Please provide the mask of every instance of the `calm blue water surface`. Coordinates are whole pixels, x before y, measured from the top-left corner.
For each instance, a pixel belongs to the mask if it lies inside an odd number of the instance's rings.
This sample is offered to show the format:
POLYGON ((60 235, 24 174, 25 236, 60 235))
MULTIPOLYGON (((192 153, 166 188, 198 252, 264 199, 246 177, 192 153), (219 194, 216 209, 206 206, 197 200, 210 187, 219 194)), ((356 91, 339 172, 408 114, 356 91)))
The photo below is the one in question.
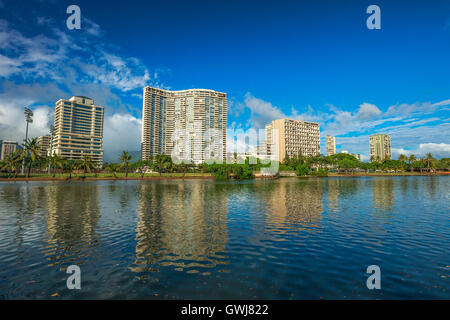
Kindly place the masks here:
POLYGON ((271 181, 219 182, 198 180, 172 181, 32 182, 0 183, 0 299, 255 299, 349 299, 450 298, 450 177, 426 176, 420 177, 312 178, 308 179, 286 178, 271 181), (66 268, 74 264, 81 266, 82 290, 68 290, 66 286, 66 268), (366 286, 366 267, 377 264, 381 269, 381 290, 368 290, 366 286))

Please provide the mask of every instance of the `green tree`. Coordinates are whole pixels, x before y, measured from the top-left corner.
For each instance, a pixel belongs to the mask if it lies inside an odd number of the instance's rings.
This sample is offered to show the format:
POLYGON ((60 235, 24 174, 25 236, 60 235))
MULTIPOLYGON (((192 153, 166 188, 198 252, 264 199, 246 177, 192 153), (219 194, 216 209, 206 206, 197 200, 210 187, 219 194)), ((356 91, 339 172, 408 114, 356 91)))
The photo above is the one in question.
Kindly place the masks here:
POLYGON ((77 161, 73 160, 65 160, 67 161, 63 161, 63 170, 64 172, 69 174, 69 179, 72 179, 72 175, 75 170, 76 170, 77 166, 77 161))
POLYGON ((162 176, 162 172, 165 171, 169 170, 171 167, 171 162, 172 164, 171 158, 166 155, 156 155, 154 165, 155 169, 159 172, 160 176, 162 176))
POLYGON ((56 173, 56 171, 58 168, 62 168, 64 165, 64 158, 56 154, 52 155, 54 156, 49 157, 48 161, 50 162, 50 165, 52 169, 52 177, 55 177, 56 173))
POLYGON ((240 165, 233 165, 232 167, 232 171, 234 179, 240 180, 240 178, 241 180, 244 174, 244 170, 242 166, 240 165))
POLYGON ((152 161, 150 160, 139 160, 130 166, 132 167, 131 168, 138 171, 142 179, 144 178, 147 168, 151 168, 153 165, 152 161))
POLYGON ((435 166, 435 160, 436 160, 431 153, 427 153, 424 159, 426 166, 430 174, 435 166))
POLYGON ((16 178, 18 173, 18 169, 19 169, 23 158, 22 156, 22 152, 19 150, 9 155, 3 162, 2 167, 1 165, 1 170, 7 170, 8 172, 8 178, 10 178, 10 176, 14 171, 14 178, 16 178))
POLYGON ((405 170, 407 166, 408 158, 406 155, 402 154, 399 156, 400 168, 403 170, 405 170))
POLYGON ((90 172, 95 166, 91 159, 91 157, 87 155, 83 155, 82 159, 80 160, 79 161, 78 168, 81 170, 83 170, 83 178, 87 177, 86 176, 86 173, 90 172))
POLYGON ((216 165, 215 171, 213 168, 214 172, 214 176, 216 180, 229 180, 230 174, 229 170, 227 165, 218 165, 217 167, 216 165))
POLYGON ((125 151, 124 150, 120 158, 118 159, 122 162, 121 165, 123 169, 124 167, 125 171, 126 177, 128 177, 128 171, 130 166, 130 162, 132 159, 132 155, 129 154, 129 152, 125 151))
POLYGON ((37 161, 39 159, 40 155, 40 147, 38 142, 38 138, 33 138, 29 139, 25 139, 24 142, 24 149, 23 151, 28 163, 27 179, 28 178, 30 177, 31 170, 33 163, 37 161))
POLYGON ((117 173, 119 170, 119 166, 115 163, 108 163, 105 165, 105 169, 110 173, 113 174, 114 178, 117 178, 117 173))
POLYGON ((305 176, 309 174, 309 167, 305 164, 298 164, 295 170, 297 176, 305 176))
POLYGON ((192 162, 188 161, 182 161, 181 163, 177 165, 177 167, 182 173, 183 180, 188 170, 193 166, 192 162))
POLYGON ((450 158, 443 158, 438 162, 437 167, 442 170, 450 171, 450 158))
POLYGON ((408 159, 409 161, 410 168, 411 172, 413 171, 415 167, 414 164, 417 160, 418 159, 414 156, 416 155, 411 154, 408 159))

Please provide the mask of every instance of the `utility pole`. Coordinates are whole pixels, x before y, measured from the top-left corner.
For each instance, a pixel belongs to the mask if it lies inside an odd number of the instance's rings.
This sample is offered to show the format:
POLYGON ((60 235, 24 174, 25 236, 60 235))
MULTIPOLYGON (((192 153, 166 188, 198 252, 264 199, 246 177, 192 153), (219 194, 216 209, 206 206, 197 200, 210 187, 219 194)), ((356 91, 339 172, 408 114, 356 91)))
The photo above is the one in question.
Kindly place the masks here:
MULTIPOLYGON (((33 114, 32 110, 26 107, 24 112, 26 121, 26 137, 25 142, 26 143, 28 139, 28 131, 29 123, 33 123, 33 119, 32 118, 34 114, 33 114)), ((25 170, 25 158, 23 159, 22 168, 22 174, 24 174, 25 170)), ((24 143, 24 148, 25 146, 25 144, 24 143)))
MULTIPOLYGON (((50 158, 51 159, 52 155, 53 156, 52 150, 53 146, 53 140, 55 132, 55 128, 54 125, 50 125, 50 135, 51 133, 50 142, 50 151, 48 155, 50 158)), ((51 165, 50 160, 48 165, 48 174, 50 174, 51 169, 51 165)))

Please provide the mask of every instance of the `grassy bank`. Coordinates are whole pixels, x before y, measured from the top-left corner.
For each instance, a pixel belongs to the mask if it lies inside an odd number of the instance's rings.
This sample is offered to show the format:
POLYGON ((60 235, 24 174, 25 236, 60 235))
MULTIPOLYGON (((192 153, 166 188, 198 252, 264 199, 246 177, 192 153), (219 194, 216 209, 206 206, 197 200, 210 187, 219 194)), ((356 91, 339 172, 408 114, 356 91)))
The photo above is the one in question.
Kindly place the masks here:
POLYGON ((162 173, 161 175, 158 173, 150 173, 143 176, 141 174, 133 173, 129 173, 127 177, 125 173, 116 173, 116 175, 105 173, 100 173, 96 174, 92 173, 87 173, 86 175, 80 174, 70 176, 69 174, 56 174, 54 177, 50 174, 31 174, 28 179, 24 175, 20 175, 15 178, 10 178, 5 174, 0 174, 0 181, 65 181, 63 180, 79 181, 88 180, 86 181, 99 180, 159 180, 164 179, 168 180, 173 179, 214 179, 213 175, 209 173, 187 173, 184 175, 181 173, 162 173))
MULTIPOLYGON (((450 175, 450 172, 440 172, 434 173, 422 172, 424 173, 416 172, 409 172, 387 173, 350 173, 346 174, 342 173, 331 173, 329 172, 327 176, 324 177, 358 177, 379 176, 445 176, 450 175)), ((305 175, 303 176, 299 176, 296 178, 304 178, 315 177, 317 176, 311 175, 305 175)), ((288 176, 282 176, 285 177, 290 177, 288 176)), ((292 176, 295 177, 297 176, 292 176)))

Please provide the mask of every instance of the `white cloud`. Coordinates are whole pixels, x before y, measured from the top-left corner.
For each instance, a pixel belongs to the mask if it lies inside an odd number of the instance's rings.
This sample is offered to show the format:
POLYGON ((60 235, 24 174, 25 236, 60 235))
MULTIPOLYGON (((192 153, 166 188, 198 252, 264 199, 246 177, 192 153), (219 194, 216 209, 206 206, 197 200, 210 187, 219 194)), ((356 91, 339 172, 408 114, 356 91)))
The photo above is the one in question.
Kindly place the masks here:
MULTIPOLYGON (((0 104, 0 132, 2 132, 1 138, 5 140, 14 140, 20 143, 25 139, 26 123, 22 110, 17 108, 13 108, 5 104, 0 104)), ((49 131, 48 126, 49 120, 51 119, 53 111, 47 106, 38 106, 34 111, 33 123, 29 125, 29 137, 35 137, 48 134, 49 131)))
POLYGON ((85 28, 86 32, 91 35, 97 37, 98 37, 102 36, 104 32, 103 31, 100 26, 91 20, 87 18, 83 17, 83 24, 82 28, 85 28))
POLYGON ((278 107, 274 106, 269 102, 267 102, 261 99, 256 98, 250 93, 245 94, 245 106, 250 109, 251 113, 251 119, 250 117, 251 125, 255 128, 264 128, 266 124, 276 119, 285 118, 286 116, 278 107))
MULTIPOLYGON (((58 29, 52 29, 53 37, 41 35, 29 37, 10 27, 7 21, 0 19, 0 49, 10 54, 0 56, 0 77, 7 78, 13 75, 18 76, 27 81, 55 80, 60 82, 67 81, 68 71, 73 77, 72 82, 82 81, 88 83, 96 82, 110 87, 125 91, 140 89, 151 82, 150 72, 139 59, 132 57, 122 57, 110 52, 95 38, 90 38, 93 34, 96 38, 101 35, 100 27, 89 19, 85 19, 88 25, 84 36, 72 36, 58 29), (89 51, 88 47, 95 47, 95 50, 89 51)), ((43 17, 40 22, 44 22, 43 17)))
POLYGON ((400 154, 409 155, 413 154, 417 157, 424 157, 427 153, 431 153, 434 157, 441 158, 450 158, 450 144, 442 143, 423 143, 425 144, 420 144, 418 148, 410 150, 406 150, 402 148, 392 148, 392 155, 394 159, 397 159, 400 154))
MULTIPOLYGON (((450 104, 450 99, 434 103, 399 104, 389 107, 385 113, 376 105, 364 102, 354 111, 343 110, 332 105, 326 105, 328 111, 317 110, 308 105, 306 112, 300 113, 296 108, 291 108, 291 114, 284 113, 281 108, 248 93, 245 97, 243 106, 251 111, 251 120, 249 125, 258 128, 262 128, 272 120, 286 117, 301 120, 319 122, 321 126, 321 141, 322 151, 325 151, 325 136, 329 134, 337 137, 337 151, 345 149, 353 153, 358 153, 362 155, 362 159, 369 159, 369 135, 375 133, 387 133, 391 135, 391 142, 392 148, 406 147, 414 149, 421 145, 446 143, 450 141, 450 125, 442 112, 446 110, 450 104)), ((437 156, 441 155, 444 151, 438 151, 437 156)), ((244 113, 241 109, 238 113, 244 113)))
POLYGON ((0 54, 0 76, 8 77, 9 76, 18 72, 20 72, 19 65, 20 67, 20 63, 0 54))
POLYGON ((119 114, 117 113, 110 116, 105 117, 104 128, 104 137, 103 141, 104 143, 105 161, 117 161, 118 155, 123 151, 135 151, 140 150, 142 120, 128 114, 119 114))
POLYGON ((380 109, 376 106, 372 104, 366 103, 362 103, 364 104, 361 104, 357 113, 356 116, 358 119, 363 120, 373 119, 377 117, 382 113, 380 109))
POLYGON ((158 74, 155 70, 153 76, 158 80, 154 83, 149 71, 140 60, 133 57, 124 57, 108 49, 108 45, 103 43, 98 38, 104 33, 97 24, 88 19, 83 19, 85 34, 75 36, 54 28, 51 18, 37 18, 40 24, 49 28, 48 36, 41 35, 29 37, 16 30, 6 21, 0 19, 0 87, 0 139, 9 139, 21 142, 25 135, 24 107, 32 107, 34 114, 34 122, 30 125, 29 136, 36 136, 48 134, 55 103, 59 98, 69 98, 74 95, 80 95, 92 97, 96 104, 105 106, 104 140, 105 158, 112 157, 123 150, 140 151, 141 120, 129 113, 140 115, 141 106, 126 105, 121 101, 124 96, 142 98, 142 95, 133 91, 142 92, 142 88, 147 85, 164 86, 159 83, 158 74), (92 46, 96 50, 89 50, 92 46))

